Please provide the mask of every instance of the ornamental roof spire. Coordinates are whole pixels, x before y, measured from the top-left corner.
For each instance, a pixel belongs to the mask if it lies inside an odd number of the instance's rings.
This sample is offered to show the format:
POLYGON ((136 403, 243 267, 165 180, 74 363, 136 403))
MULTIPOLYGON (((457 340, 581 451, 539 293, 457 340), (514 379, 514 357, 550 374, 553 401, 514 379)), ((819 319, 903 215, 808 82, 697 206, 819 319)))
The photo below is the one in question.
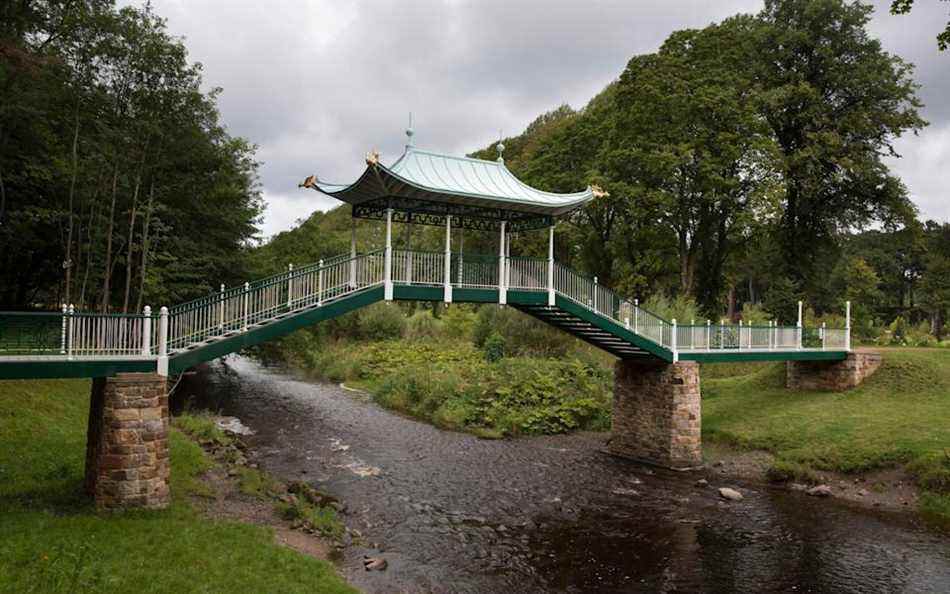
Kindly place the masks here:
POLYGON ((407 138, 406 149, 413 147, 413 143, 412 138, 414 134, 412 112, 409 112, 409 125, 405 132, 407 138))
POLYGON ((499 140, 496 146, 497 153, 498 153, 497 161, 500 163, 504 163, 503 153, 506 148, 502 141, 502 132, 503 131, 499 130, 499 140))

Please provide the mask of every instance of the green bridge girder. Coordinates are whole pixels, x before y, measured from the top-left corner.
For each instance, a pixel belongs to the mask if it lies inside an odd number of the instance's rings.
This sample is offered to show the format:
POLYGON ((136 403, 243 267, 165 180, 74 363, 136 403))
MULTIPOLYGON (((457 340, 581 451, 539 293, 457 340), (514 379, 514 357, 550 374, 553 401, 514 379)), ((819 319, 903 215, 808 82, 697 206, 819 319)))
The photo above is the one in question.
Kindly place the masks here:
MULTIPOLYGON (((673 362, 675 357, 672 351, 561 295, 556 295, 555 306, 548 306, 548 292, 510 289, 506 292, 508 304, 544 322, 568 332, 586 342, 619 357, 644 357, 673 362)), ((169 374, 175 375, 199 364, 288 334, 292 332, 384 300, 383 286, 374 286, 316 307, 286 314, 261 325, 249 327, 248 331, 225 336, 195 348, 174 353, 169 358, 169 374)), ((63 359, 51 358, 44 360, 24 360, 0 361, 0 379, 63 378, 101 377, 130 372, 157 372, 156 360, 63 359)), ((844 360, 848 353, 843 350, 766 350, 680 351, 678 360, 710 363, 743 361, 844 360)), ((441 302, 444 297, 443 287, 396 284, 393 291, 394 300, 441 302)), ((498 303, 498 289, 457 288, 453 289, 453 303, 498 303)))

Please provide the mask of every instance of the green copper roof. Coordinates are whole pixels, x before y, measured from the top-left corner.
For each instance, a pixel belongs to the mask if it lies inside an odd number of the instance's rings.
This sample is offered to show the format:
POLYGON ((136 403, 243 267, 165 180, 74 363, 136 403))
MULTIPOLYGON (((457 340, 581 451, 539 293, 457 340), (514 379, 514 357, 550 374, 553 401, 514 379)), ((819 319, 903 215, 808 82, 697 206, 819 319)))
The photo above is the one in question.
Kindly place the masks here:
POLYGON ((303 185, 354 205, 395 198, 495 209, 550 216, 560 216, 579 208, 594 198, 595 191, 590 187, 581 192, 562 194, 547 192, 530 187, 519 180, 508 170, 501 158, 496 161, 451 156, 419 149, 410 145, 399 159, 389 167, 382 165, 374 153, 367 158, 368 167, 356 181, 349 185, 329 184, 310 177, 303 185))

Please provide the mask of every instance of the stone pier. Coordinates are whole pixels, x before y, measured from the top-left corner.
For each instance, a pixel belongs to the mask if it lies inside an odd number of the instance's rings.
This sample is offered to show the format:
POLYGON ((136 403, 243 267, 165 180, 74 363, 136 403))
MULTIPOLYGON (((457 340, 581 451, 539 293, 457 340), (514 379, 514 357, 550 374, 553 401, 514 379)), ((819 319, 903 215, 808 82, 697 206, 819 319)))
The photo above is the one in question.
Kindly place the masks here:
POLYGON ((87 441, 85 491, 94 497, 97 507, 101 509, 146 508, 165 508, 169 502, 168 478, 170 473, 168 439, 169 415, 166 378, 157 374, 132 373, 93 379, 87 441))
POLYGON ((789 389, 804 390, 843 391, 856 387, 877 370, 881 364, 882 358, 880 353, 867 351, 849 352, 846 359, 841 361, 787 361, 786 368, 786 385, 789 389))
POLYGON ((612 454, 656 465, 680 470, 702 466, 701 433, 701 414, 699 365, 695 362, 681 362, 669 364, 654 360, 621 359, 616 363, 613 407, 612 436, 607 450, 612 454))

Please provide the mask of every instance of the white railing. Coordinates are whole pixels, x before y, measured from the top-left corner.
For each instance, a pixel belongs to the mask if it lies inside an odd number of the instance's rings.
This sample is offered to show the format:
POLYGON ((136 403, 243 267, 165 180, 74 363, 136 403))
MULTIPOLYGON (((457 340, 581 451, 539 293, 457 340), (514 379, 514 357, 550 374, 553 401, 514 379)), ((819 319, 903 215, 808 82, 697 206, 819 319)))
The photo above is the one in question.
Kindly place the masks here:
POLYGON ((506 285, 510 288, 517 289, 542 290, 548 287, 547 273, 548 261, 543 259, 516 257, 510 257, 508 260, 508 277, 506 285))
MULTIPOLYGON (((369 287, 385 284, 385 250, 355 256, 343 255, 287 271, 268 278, 219 291, 154 315, 148 308, 141 314, 103 314, 76 312, 64 307, 62 313, 0 313, 0 357, 64 357, 158 358, 160 362, 169 355, 252 329, 304 310, 323 305, 369 287)), ((850 349, 849 328, 823 328, 807 330, 797 326, 694 323, 676 325, 642 308, 592 279, 582 276, 560 264, 553 263, 553 290, 558 294, 644 338, 677 353, 690 351, 745 350, 850 349)), ((396 284, 432 286, 445 285, 446 253, 392 249, 391 258, 392 281, 396 284)), ((449 271, 452 286, 468 288, 499 288, 499 258, 492 256, 451 253, 449 271)), ((551 288, 548 259, 509 257, 506 261, 504 287, 522 290, 547 291, 551 288)))

